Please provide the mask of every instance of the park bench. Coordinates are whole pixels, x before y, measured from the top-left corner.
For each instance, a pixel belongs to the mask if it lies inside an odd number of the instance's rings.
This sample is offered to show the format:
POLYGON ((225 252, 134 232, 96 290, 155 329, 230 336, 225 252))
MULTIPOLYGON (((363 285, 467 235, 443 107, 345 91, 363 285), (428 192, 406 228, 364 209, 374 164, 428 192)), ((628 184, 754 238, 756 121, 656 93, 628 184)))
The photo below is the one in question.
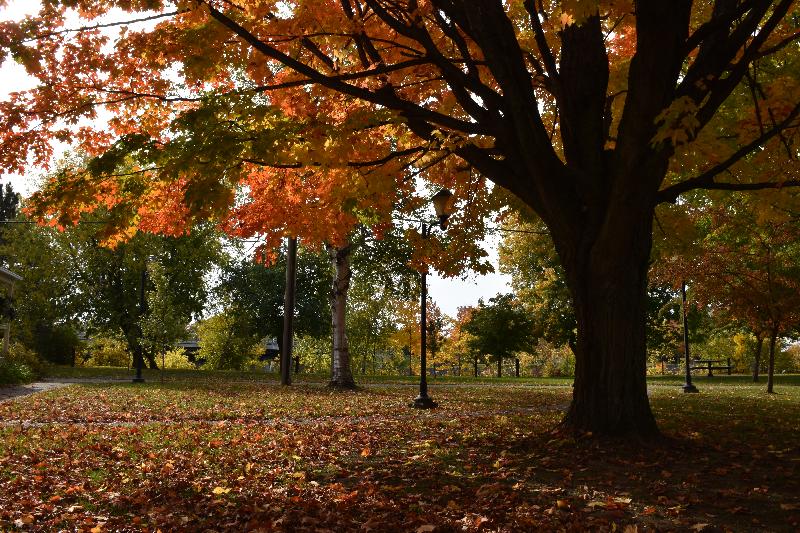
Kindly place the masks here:
POLYGON ((716 359, 695 359, 691 361, 690 370, 707 370, 707 377, 713 377, 713 370, 725 370, 729 376, 732 372, 732 366, 730 358, 726 360, 716 359))

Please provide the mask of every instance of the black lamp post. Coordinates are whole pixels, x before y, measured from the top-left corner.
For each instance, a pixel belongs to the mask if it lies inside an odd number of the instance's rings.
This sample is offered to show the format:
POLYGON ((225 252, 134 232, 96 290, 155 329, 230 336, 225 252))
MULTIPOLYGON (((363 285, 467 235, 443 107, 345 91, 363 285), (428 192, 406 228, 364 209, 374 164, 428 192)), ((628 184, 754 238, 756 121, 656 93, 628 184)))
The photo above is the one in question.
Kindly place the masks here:
POLYGON ((690 360, 690 353, 688 335, 688 328, 686 302, 686 284, 683 280, 681 289, 682 293, 682 311, 683 327, 684 347, 685 369, 685 383, 683 386, 683 393, 698 393, 698 390, 692 383, 690 360))
MULTIPOLYGON (((439 405, 428 396, 427 379, 427 341, 426 337, 427 323, 426 309, 427 297, 427 271, 423 270, 421 274, 421 313, 420 326, 421 340, 419 396, 409 405, 414 408, 423 409, 435 408, 439 405)), ((453 193, 447 189, 443 189, 431 198, 437 217, 436 221, 422 223, 421 232, 423 238, 428 238, 434 228, 438 226, 444 231, 447 226, 447 221, 452 212, 451 200, 453 193)))

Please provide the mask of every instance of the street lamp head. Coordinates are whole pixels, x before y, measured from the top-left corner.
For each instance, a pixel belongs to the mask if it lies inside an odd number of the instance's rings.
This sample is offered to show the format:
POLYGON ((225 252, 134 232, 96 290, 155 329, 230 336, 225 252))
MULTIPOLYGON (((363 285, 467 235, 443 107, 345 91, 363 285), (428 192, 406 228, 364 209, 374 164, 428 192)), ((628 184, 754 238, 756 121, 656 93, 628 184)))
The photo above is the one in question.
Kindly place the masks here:
POLYGON ((453 212, 453 207, 451 201, 453 196, 452 192, 446 189, 442 189, 431 198, 441 229, 445 229, 447 225, 447 220, 453 212))

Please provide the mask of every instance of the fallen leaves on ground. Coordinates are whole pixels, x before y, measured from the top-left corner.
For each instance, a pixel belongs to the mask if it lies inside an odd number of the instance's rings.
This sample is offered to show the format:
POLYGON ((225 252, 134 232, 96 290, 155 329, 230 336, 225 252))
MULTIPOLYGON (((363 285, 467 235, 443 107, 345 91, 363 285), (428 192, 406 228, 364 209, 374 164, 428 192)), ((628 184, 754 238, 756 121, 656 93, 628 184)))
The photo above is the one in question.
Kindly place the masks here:
POLYGON ((353 531, 569 531, 726 530, 795 531, 800 520, 797 473, 800 456, 796 443, 800 411, 796 390, 775 401, 735 388, 719 388, 691 398, 663 388, 653 393, 653 406, 669 439, 655 443, 576 439, 552 432, 571 393, 567 387, 442 387, 433 391, 442 408, 426 412, 406 408, 410 388, 374 386, 354 393, 333 393, 322 387, 304 386, 287 389, 265 384, 222 383, 211 384, 83 385, 0 404, 0 522, 0 529, 110 531, 120 530, 353 531))

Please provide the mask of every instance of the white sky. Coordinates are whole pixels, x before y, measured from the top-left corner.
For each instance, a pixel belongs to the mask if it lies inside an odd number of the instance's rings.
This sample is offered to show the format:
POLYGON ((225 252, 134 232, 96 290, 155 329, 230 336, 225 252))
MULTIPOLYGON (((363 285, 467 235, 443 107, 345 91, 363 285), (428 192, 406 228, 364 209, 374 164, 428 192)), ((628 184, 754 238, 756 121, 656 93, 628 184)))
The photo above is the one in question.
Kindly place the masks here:
MULTIPOLYGON (((510 276, 491 274, 482 276, 472 275, 465 280, 455 279, 444 279, 432 273, 429 277, 429 294, 446 314, 455 317, 458 307, 463 306, 475 305, 481 297, 487 300, 500 292, 509 292, 510 276)), ((34 88, 34 81, 26 75, 23 68, 12 60, 8 60, 0 66, 0 99, 5 99, 9 93, 34 88)), ((39 174, 34 168, 24 175, 0 174, 0 182, 4 184, 10 182, 14 188, 24 196, 30 195, 35 189, 39 174)), ((0 8, 0 20, 17 20, 38 10, 38 2, 34 0, 11 0, 6 8, 0 8)), ((497 237, 491 237, 487 243, 491 262, 497 269, 497 237)))

